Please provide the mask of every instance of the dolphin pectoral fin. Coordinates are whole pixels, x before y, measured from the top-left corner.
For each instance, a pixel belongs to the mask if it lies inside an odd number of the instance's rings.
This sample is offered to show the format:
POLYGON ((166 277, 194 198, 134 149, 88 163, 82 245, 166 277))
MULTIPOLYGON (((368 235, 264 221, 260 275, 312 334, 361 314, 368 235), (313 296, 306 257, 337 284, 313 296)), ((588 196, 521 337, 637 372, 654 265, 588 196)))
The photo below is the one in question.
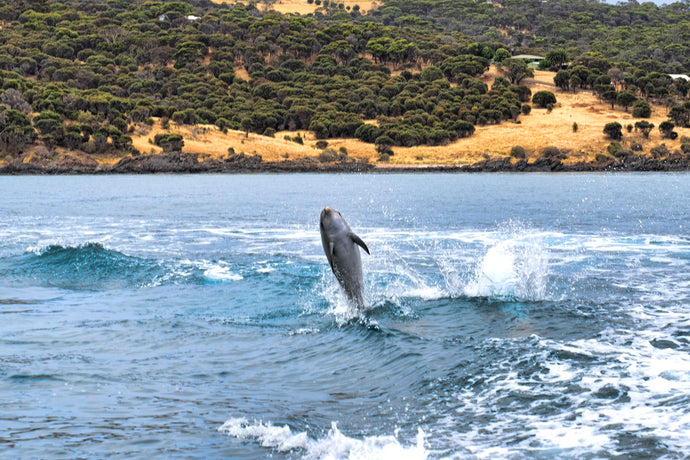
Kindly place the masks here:
POLYGON ((362 241, 360 237, 353 233, 350 233, 350 237, 354 243, 362 247, 367 253, 367 254, 371 254, 366 244, 362 241))

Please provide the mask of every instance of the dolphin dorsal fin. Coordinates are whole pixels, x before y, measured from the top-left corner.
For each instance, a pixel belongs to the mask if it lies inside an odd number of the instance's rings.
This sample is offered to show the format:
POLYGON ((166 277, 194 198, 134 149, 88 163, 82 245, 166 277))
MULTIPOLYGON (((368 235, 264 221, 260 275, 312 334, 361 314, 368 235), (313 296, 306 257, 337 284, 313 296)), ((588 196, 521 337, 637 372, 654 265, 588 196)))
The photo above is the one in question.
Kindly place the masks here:
POLYGON ((351 232, 350 237, 354 243, 358 245, 364 249, 367 253, 367 254, 371 254, 366 244, 362 241, 360 237, 355 234, 351 232))

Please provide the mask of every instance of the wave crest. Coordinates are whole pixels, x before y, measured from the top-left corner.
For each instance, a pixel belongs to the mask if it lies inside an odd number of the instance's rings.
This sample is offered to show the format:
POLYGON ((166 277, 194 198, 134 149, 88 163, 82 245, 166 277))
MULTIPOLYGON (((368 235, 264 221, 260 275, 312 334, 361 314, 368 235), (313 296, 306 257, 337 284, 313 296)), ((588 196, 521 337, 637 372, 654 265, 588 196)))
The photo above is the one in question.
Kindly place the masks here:
POLYGON ((28 248, 26 253, 12 259, 10 268, 6 273, 20 283, 28 280, 34 283, 38 281, 44 285, 66 289, 86 291, 95 291, 136 287, 150 287, 168 284, 188 283, 197 284, 215 284, 242 280, 243 276, 235 271, 235 267, 223 261, 200 261, 151 258, 129 255, 117 250, 107 248, 100 243, 91 242, 73 246, 69 245, 52 244, 41 248, 28 248))
POLYGON ((395 436, 375 436, 367 437, 362 440, 347 437, 337 428, 337 424, 333 422, 331 428, 325 437, 320 439, 311 439, 306 432, 295 433, 286 425, 281 427, 259 421, 251 423, 245 418, 231 418, 218 428, 219 431, 241 440, 256 440, 262 447, 273 448, 281 452, 302 451, 304 459, 312 460, 323 459, 370 459, 419 460, 428 458, 428 454, 424 446, 425 433, 419 428, 415 444, 406 447, 402 445, 395 436))

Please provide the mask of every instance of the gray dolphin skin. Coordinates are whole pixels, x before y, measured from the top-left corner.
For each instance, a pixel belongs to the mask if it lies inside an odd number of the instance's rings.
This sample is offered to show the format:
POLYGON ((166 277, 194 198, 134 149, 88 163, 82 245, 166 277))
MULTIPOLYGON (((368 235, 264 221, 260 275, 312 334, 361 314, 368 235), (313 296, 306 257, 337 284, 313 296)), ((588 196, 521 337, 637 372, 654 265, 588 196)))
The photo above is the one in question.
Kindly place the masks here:
POLYGON ((359 245, 369 254, 369 250, 365 243, 353 232, 348 224, 339 212, 326 206, 320 214, 320 232, 324 250, 332 270, 347 296, 358 308, 363 308, 364 304, 362 295, 363 283, 363 277, 359 245))

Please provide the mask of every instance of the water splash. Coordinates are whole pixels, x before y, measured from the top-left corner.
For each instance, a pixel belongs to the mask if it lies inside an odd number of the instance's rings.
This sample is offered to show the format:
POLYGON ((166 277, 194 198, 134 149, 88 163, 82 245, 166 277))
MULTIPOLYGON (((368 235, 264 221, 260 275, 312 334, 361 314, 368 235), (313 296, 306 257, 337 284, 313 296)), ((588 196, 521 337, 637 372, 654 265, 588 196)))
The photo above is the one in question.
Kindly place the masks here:
MULTIPOLYGON (((414 298, 427 300, 436 299, 447 296, 447 293, 434 274, 424 272, 425 265, 430 265, 428 255, 436 252, 428 250, 425 243, 415 243, 411 251, 407 247, 403 249, 389 243, 382 243, 370 259, 365 260, 365 272, 366 294, 371 305, 378 306, 389 303, 398 308, 403 314, 410 313, 406 305, 406 299, 414 298), (407 257, 401 256, 401 254, 412 254, 407 257)), ((402 246, 410 246, 409 240, 402 246)))
MULTIPOLYGON (((372 254, 362 259, 365 285, 364 294, 367 311, 384 306, 393 308, 396 315, 409 316, 414 314, 414 302, 466 296, 502 300, 518 300, 533 301, 544 300, 548 297, 547 284, 550 274, 548 241, 553 235, 526 228, 519 223, 509 222, 496 230, 487 232, 469 232, 462 237, 434 234, 434 238, 405 238, 397 234, 397 238, 379 237, 372 249, 372 254)), ((325 303, 328 312, 341 325, 355 319, 362 319, 362 313, 353 308, 348 302, 334 277, 326 266, 313 289, 310 310, 315 311, 315 305, 325 303)))
POLYGON ((312 460, 325 459, 350 459, 354 460, 365 459, 423 460, 427 458, 428 454, 424 446, 425 434, 420 428, 414 444, 409 446, 403 446, 395 436, 375 436, 367 437, 362 440, 348 437, 337 428, 337 424, 333 422, 331 428, 325 437, 320 439, 311 439, 306 432, 294 433, 287 425, 280 427, 258 421, 251 423, 244 418, 231 418, 218 428, 219 431, 239 439, 248 440, 256 440, 261 446, 275 449, 281 452, 301 451, 304 459, 312 460))
POLYGON ((464 294, 473 297, 483 297, 505 299, 536 300, 542 300, 546 297, 547 279, 549 274, 548 251, 542 246, 529 238, 529 234, 506 240, 497 242, 486 251, 476 265, 473 279, 464 287, 464 294))

